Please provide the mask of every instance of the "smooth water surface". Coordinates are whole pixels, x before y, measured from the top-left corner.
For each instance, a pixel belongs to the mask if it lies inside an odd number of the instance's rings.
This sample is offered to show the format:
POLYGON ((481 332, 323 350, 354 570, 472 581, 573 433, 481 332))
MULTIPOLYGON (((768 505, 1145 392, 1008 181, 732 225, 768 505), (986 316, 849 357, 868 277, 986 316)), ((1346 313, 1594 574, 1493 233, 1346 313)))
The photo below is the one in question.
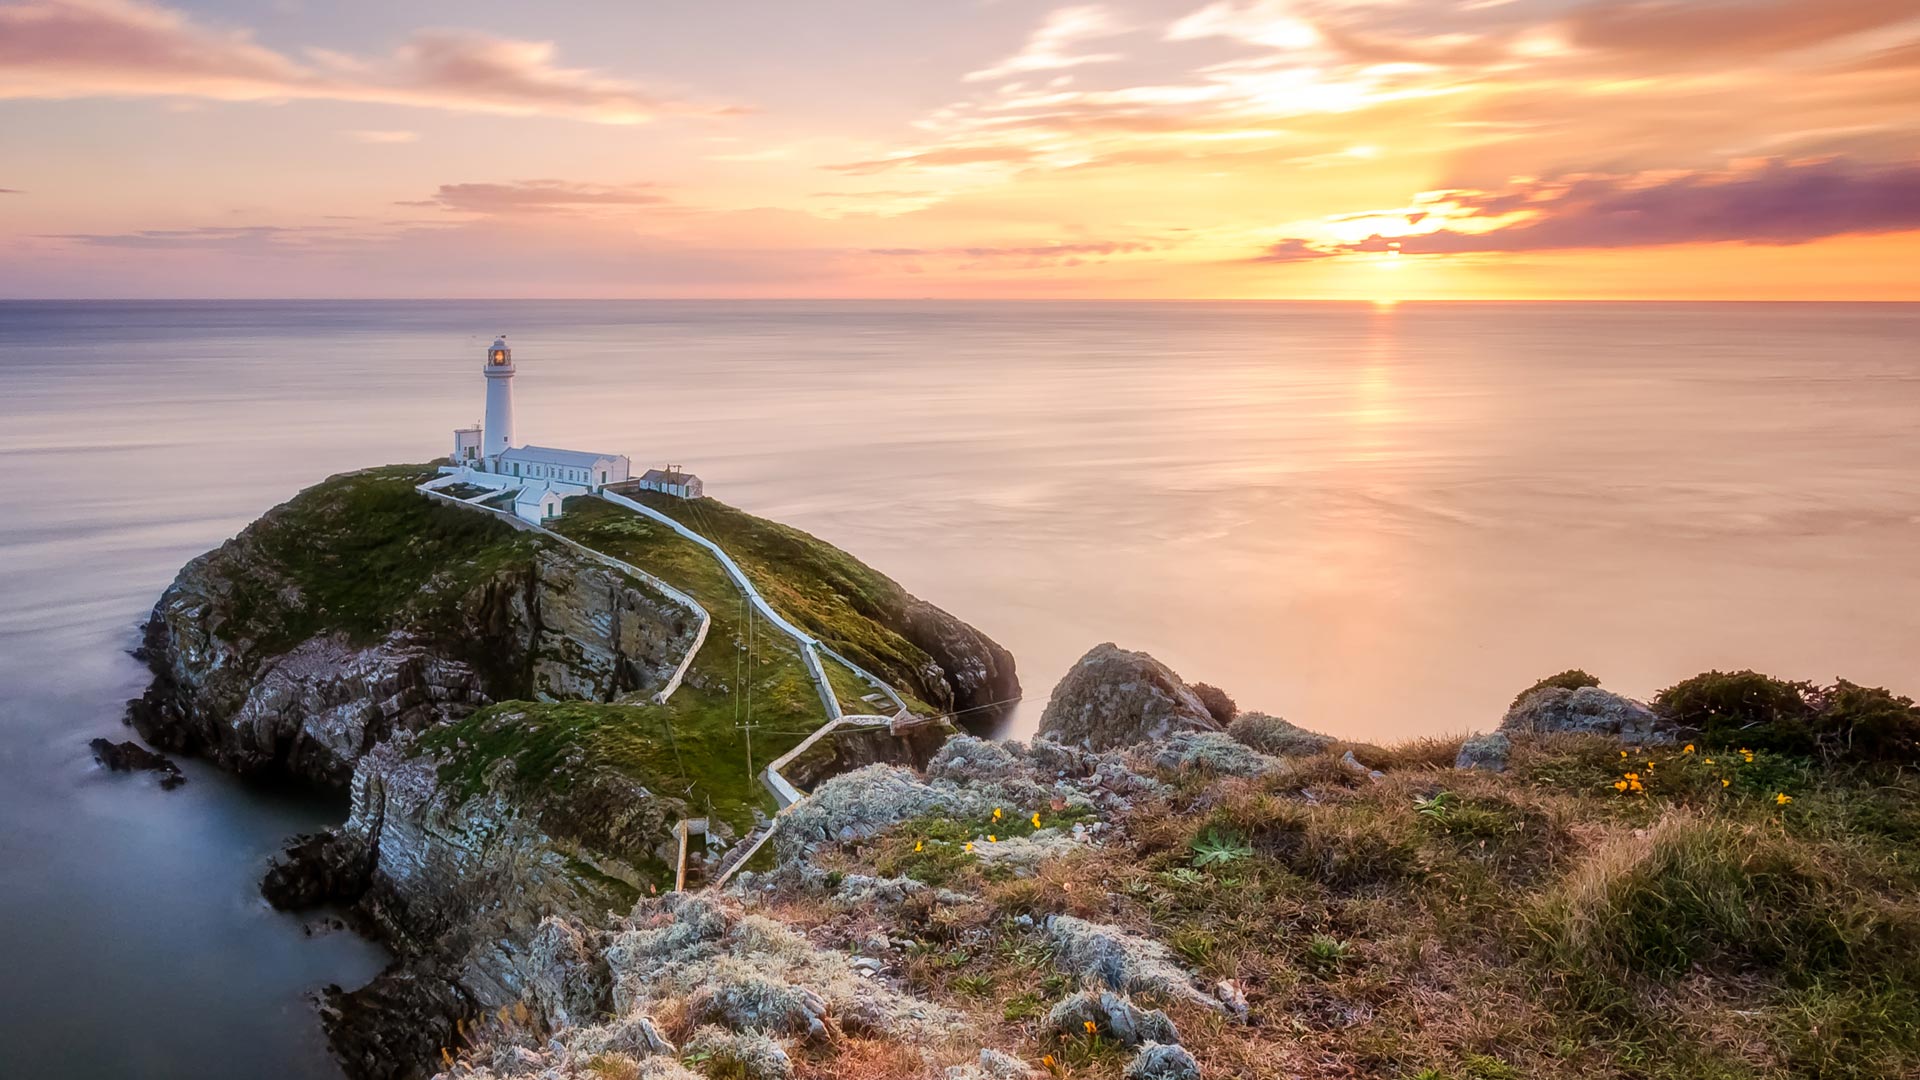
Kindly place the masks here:
POLYGON ((179 792, 92 768, 85 739, 118 730, 119 703, 142 685, 127 649, 139 620, 179 565, 306 484, 345 468, 438 456, 482 408, 481 349, 499 331, 514 344, 520 441, 631 454, 636 467, 684 463, 720 498, 829 538, 1014 649, 1028 693, 1010 729, 1030 733, 1050 685, 1083 650, 1106 639, 1145 650, 1257 707, 1342 736, 1380 740, 1493 726, 1519 686, 1575 665, 1636 696, 1716 665, 1920 688, 1920 305, 1495 305, 600 302, 0 303, 0 460, 10 491, 0 539, 0 1004, 9 1067, 37 1077, 331 1075, 303 996, 322 983, 364 980, 381 958, 348 935, 309 939, 252 893, 260 861, 285 833, 317 824, 338 809, 265 798, 198 766, 179 792))

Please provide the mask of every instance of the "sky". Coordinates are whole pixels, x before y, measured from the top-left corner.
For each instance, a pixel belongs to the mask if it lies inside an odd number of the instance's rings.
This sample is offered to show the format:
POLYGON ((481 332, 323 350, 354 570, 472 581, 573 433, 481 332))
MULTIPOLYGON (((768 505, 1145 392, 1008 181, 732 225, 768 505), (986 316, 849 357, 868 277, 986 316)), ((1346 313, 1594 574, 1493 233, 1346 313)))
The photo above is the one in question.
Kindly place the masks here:
POLYGON ((1920 300, 1920 0, 1151 0, 1064 4, 1013 0, 624 0, 605 2, 0 0, 0 297, 927 297, 1421 300, 1598 298, 1920 300))

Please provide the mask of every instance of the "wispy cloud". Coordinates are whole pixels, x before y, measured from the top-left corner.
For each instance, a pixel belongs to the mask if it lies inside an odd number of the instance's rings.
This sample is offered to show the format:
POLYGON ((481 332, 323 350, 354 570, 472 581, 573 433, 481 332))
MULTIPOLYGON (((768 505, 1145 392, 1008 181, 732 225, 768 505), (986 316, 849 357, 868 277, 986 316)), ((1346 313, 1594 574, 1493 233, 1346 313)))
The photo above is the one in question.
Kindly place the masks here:
POLYGON ((1030 36, 1021 50, 996 64, 967 74, 965 80, 971 82, 989 81, 1020 75, 1062 70, 1091 64, 1112 62, 1124 58, 1119 53, 1084 51, 1086 43, 1110 38, 1126 31, 1126 27, 1115 20, 1106 8, 1095 4, 1058 9, 1050 13, 1030 36))
POLYGON ((904 168, 930 168, 964 166, 983 164, 1021 164, 1034 160, 1035 151, 1024 147, 1008 145, 957 145, 944 147, 903 152, 885 157, 824 166, 829 170, 855 175, 866 175, 904 168))
POLYGON ((435 195, 425 200, 407 201, 400 205, 437 207, 454 211, 492 215, 542 213, 608 206, 659 206, 671 201, 647 184, 608 186, 548 179, 498 183, 461 183, 440 185, 435 195))
POLYGON ((148 250, 192 250, 217 251, 232 254, 277 254, 307 247, 313 241, 336 235, 336 229, 326 226, 240 226, 236 227, 203 227, 167 230, 142 230, 118 233, 90 234, 60 234, 44 238, 68 241, 86 246, 148 250))
POLYGON ((551 115, 609 124, 641 123, 666 113, 727 113, 741 110, 663 94, 624 79, 588 69, 561 66, 552 42, 514 40, 460 31, 420 31, 387 56, 367 58, 319 49, 306 50, 304 62, 256 43, 246 31, 201 25, 178 11, 137 0, 28 0, 0 4, 0 99, 158 96, 240 101, 318 99, 368 102, 509 115, 551 115))
POLYGON ((1724 170, 1612 175, 1596 174, 1518 181, 1500 190, 1449 190, 1421 193, 1409 207, 1343 215, 1324 223, 1330 232, 1357 225, 1376 229, 1361 239, 1346 241, 1289 236, 1270 246, 1256 261, 1289 262, 1353 253, 1395 252, 1411 255, 1633 248, 1692 243, 1734 242, 1755 245, 1795 245, 1835 236, 1920 230, 1920 162, 1871 166, 1839 158, 1817 161, 1764 160, 1724 170), (1395 221, 1398 229, 1378 228, 1395 221))
POLYGON ((404 130, 351 130, 343 133, 349 138, 362 143, 379 145, 412 143, 418 140, 418 133, 404 130))
POLYGON ((1726 54, 1754 54, 1809 49, 1830 41, 1919 19, 1920 9, 1912 0, 1719 0, 1709 3, 1698 0, 1601 0, 1574 8, 1563 22, 1568 41, 1577 48, 1723 61, 1726 54))

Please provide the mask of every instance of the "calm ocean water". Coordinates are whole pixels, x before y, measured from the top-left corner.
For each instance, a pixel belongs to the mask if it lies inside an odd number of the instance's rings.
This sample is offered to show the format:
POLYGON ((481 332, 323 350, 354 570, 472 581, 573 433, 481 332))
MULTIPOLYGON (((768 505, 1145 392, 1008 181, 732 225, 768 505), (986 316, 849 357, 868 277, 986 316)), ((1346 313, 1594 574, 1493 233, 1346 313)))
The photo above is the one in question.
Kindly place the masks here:
POLYGON ((174 793, 93 769, 85 740, 119 731, 120 704, 143 684, 126 651, 141 617, 179 566, 303 486, 344 468, 444 454, 451 429, 480 415, 480 350, 499 331, 515 346, 520 438, 687 465, 718 497, 833 540, 1013 648, 1029 695, 1011 728, 1030 732, 1051 683, 1082 651, 1105 639, 1144 649, 1253 706, 1344 736, 1377 739, 1491 727, 1515 690, 1540 675, 1577 665, 1638 696, 1712 666, 1920 687, 1920 305, 1479 305, 601 302, 313 303, 0 303, 0 465, 10 482, 0 541, 0 1027, 9 1074, 40 1077, 331 1077, 304 995, 330 980, 353 985, 379 967, 378 951, 343 934, 312 939, 256 900, 254 877, 283 834, 328 820, 339 808, 267 797, 189 763, 192 783, 174 793))

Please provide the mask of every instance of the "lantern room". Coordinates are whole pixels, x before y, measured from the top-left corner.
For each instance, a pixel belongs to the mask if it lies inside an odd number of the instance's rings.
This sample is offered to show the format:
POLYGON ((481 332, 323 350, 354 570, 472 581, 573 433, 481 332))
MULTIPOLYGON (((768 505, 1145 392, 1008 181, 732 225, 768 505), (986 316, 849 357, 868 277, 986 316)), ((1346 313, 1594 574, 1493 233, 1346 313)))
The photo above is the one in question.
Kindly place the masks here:
POLYGON ((505 341, 504 336, 499 336, 487 351, 486 364, 489 369, 498 368, 512 368, 511 351, 505 341))

